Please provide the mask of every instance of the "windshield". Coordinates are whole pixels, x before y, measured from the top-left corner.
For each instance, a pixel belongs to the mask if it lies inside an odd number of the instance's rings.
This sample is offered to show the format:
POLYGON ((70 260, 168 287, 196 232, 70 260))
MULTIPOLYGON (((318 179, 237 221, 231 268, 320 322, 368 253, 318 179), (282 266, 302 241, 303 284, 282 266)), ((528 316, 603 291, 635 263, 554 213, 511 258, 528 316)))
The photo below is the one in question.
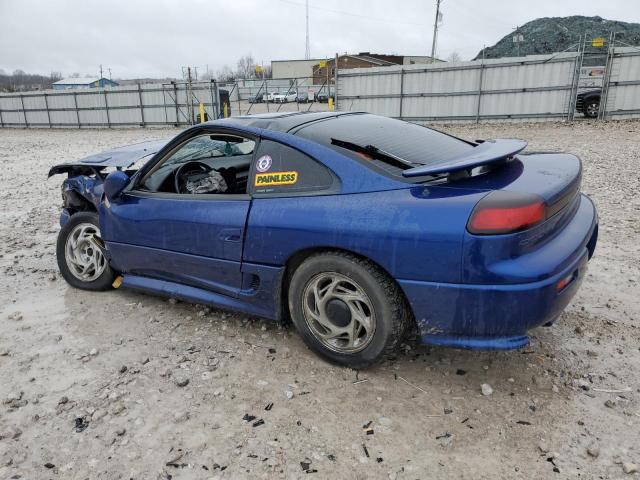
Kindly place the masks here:
POLYGON ((243 144, 243 139, 229 136, 223 137, 219 139, 214 135, 204 135, 195 138, 185 145, 168 160, 165 163, 165 165, 172 165, 189 161, 201 160, 207 158, 211 158, 229 156, 245 155, 252 152, 253 148, 254 142, 246 140, 243 144))
POLYGON ((327 120, 310 123, 299 130, 295 134, 333 149, 367 164, 397 176, 401 175, 402 171, 415 166, 444 164, 446 160, 462 154, 474 147, 470 143, 426 127, 385 117, 367 114, 340 115, 327 120))

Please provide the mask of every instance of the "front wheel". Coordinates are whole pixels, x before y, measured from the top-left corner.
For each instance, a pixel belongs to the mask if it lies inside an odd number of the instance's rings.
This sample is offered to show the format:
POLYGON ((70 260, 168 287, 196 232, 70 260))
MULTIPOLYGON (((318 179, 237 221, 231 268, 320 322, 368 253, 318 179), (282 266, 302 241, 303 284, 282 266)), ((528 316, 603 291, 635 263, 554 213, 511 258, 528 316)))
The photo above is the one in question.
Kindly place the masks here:
POLYGON ((93 241, 93 235, 100 236, 98 216, 95 212, 81 212, 73 215, 62 228, 58 236, 56 254, 57 252, 57 262, 62 276, 71 286, 81 289, 94 291, 109 290, 117 274, 112 270, 102 252, 93 241))
POLYGON ((305 343, 316 353, 334 363, 354 368, 368 367, 394 352, 404 337, 409 323, 409 314, 404 297, 396 283, 372 263, 347 253, 329 252, 311 256, 296 269, 291 278, 289 292, 289 307, 293 322, 305 343))

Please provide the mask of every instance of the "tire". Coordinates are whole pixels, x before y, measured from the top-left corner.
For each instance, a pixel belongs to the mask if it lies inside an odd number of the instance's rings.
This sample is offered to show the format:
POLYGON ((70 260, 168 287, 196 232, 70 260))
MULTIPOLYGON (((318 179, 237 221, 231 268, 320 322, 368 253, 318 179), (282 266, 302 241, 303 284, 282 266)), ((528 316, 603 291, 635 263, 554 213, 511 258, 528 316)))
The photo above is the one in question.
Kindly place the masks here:
POLYGON ((410 322, 410 315, 404 296, 395 281, 371 262, 344 252, 327 252, 309 256, 293 273, 289 283, 288 302, 292 320, 301 337, 310 349, 323 358, 333 363, 357 369, 372 366, 394 352, 405 336, 410 322), (356 320, 359 316, 363 321, 356 320), (353 311, 359 312, 354 316, 353 311))
POLYGON ((102 252, 88 241, 92 234, 100 235, 98 214, 94 212, 81 212, 72 215, 68 221, 62 228, 58 235, 56 251, 58 264, 62 277, 73 287, 84 290, 99 291, 110 290, 117 274, 112 270, 102 252), (76 247, 72 247, 75 241, 76 247))
POLYGON ((585 106, 584 107, 584 113, 585 117, 590 118, 597 118, 599 110, 599 106, 600 102, 598 98, 597 100, 588 100, 585 106))

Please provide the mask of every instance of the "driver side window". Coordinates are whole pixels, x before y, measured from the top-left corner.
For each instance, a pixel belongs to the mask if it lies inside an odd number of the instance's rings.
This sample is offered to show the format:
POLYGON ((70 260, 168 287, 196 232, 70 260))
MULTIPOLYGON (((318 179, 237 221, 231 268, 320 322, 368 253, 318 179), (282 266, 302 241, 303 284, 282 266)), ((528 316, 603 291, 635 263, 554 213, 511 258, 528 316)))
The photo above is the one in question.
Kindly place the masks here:
POLYGON ((233 134, 214 134, 208 133, 193 137, 177 147, 147 173, 140 183, 140 188, 145 191, 191 195, 198 194, 246 194, 249 171, 255 147, 255 141, 249 138, 233 134))

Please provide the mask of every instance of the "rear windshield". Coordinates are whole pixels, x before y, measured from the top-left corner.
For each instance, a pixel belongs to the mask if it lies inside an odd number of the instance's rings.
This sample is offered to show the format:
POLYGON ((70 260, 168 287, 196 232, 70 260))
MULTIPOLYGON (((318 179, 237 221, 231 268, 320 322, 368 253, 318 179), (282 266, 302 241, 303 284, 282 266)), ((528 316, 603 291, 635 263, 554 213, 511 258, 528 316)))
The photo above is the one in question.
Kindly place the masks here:
POLYGON ((389 118, 367 114, 356 114, 335 117, 325 120, 311 123, 297 131, 297 135, 321 144, 390 174, 400 176, 403 170, 424 165, 436 165, 444 163, 449 159, 464 153, 474 147, 469 143, 429 128, 406 122, 389 118), (363 147, 374 147, 380 151, 388 153, 406 163, 378 157, 372 158, 345 146, 345 142, 363 147))

